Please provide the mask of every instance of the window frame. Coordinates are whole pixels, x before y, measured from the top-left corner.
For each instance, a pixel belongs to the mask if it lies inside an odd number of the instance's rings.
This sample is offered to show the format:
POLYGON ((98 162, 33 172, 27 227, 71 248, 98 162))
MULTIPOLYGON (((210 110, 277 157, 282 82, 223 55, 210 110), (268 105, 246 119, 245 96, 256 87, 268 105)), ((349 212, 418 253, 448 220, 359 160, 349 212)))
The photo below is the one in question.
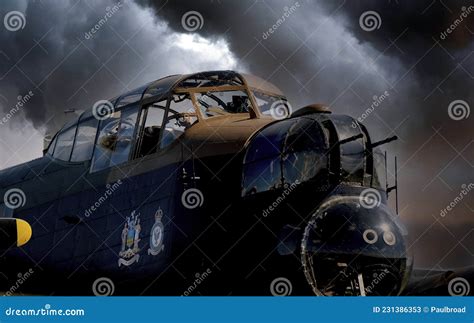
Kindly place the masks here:
POLYGON ((253 94, 247 85, 223 85, 221 86, 198 87, 192 88, 187 88, 179 87, 174 89, 171 93, 171 95, 178 94, 183 94, 188 93, 191 99, 194 106, 194 109, 199 121, 206 122, 207 118, 203 115, 196 97, 196 94, 200 93, 209 92, 241 91, 247 94, 247 96, 249 99, 250 106, 249 107, 249 111, 241 114, 248 114, 250 118, 261 118, 262 116, 259 107, 253 94))
POLYGON ((46 153, 47 154, 52 158, 54 158, 53 156, 56 145, 58 135, 60 131, 58 131, 52 138, 50 143, 47 148, 46 153), (50 150, 51 148, 51 152, 50 150))
MULTIPOLYGON (((225 92, 236 92, 240 91, 245 94, 246 94, 249 102, 249 111, 245 112, 229 113, 230 114, 240 114, 247 115, 251 116, 252 112, 252 110, 256 109, 252 106, 254 105, 253 100, 250 95, 250 93, 245 87, 241 87, 241 89, 227 89, 229 88, 224 89, 207 91, 201 91, 203 90, 190 92, 190 95, 192 95, 193 99, 192 99, 195 111, 196 114, 202 117, 202 121, 203 119, 205 121, 217 116, 212 116, 210 117, 206 116, 204 112, 201 109, 201 103, 200 103, 198 98, 197 97, 198 94, 208 93, 225 92)), ((257 109, 259 109, 259 107, 257 104, 257 109)), ((228 110, 222 109, 226 112, 228 110)))
MULTIPOLYGON (((79 164, 86 163, 91 161, 93 157, 94 149, 92 151, 90 158, 85 160, 79 161, 71 161, 75 146, 79 129, 82 123, 87 122, 95 118, 90 116, 88 116, 85 111, 79 115, 75 124, 68 125, 68 128, 64 127, 57 132, 52 138, 47 150, 46 154, 48 154, 53 160, 74 164, 79 164), (56 157, 53 155, 56 151, 58 139, 60 135, 69 130, 74 127, 75 127, 74 137, 71 146, 71 150, 67 161, 56 157)), ((92 144, 94 148, 97 138, 98 134, 98 128, 101 121, 96 119, 97 121, 96 131, 94 139, 92 144)))
POLYGON ((56 135, 54 139, 52 139, 56 141, 55 144, 53 151, 51 155, 54 159, 60 161, 69 163, 72 161, 70 161, 76 138, 79 121, 74 124, 69 126, 69 127, 61 129, 56 135), (66 160, 53 156, 56 152, 57 144, 58 146, 59 137, 66 132, 72 129, 74 126, 75 128, 74 134, 71 146, 71 150, 70 150, 68 159, 66 160))
MULTIPOLYGON (((185 91, 172 91, 165 95, 161 96, 152 101, 146 100, 146 103, 140 102, 140 113, 137 119, 139 123, 135 129, 141 131, 135 134, 135 138, 140 140, 134 140, 133 154, 129 157, 129 161, 135 160, 158 154, 170 147, 172 145, 168 145, 165 147, 161 147, 164 132, 163 130, 169 120, 176 119, 176 112, 170 119, 169 114, 171 110, 171 104, 175 95, 181 95, 185 94, 189 95, 189 99, 194 111, 197 121, 193 125, 203 120, 201 117, 200 112, 196 105, 196 99, 193 92, 185 91), (149 155, 139 156, 139 147, 141 146, 146 123, 146 119, 148 115, 148 110, 152 105, 166 101, 166 105, 162 106, 164 112, 164 116, 160 127, 160 131, 157 148, 155 152, 149 155)), ((181 113, 176 111, 178 115, 181 113)))
POLYGON ((79 163, 84 163, 92 160, 94 152, 95 144, 95 142, 97 138, 100 121, 93 117, 87 116, 84 112, 80 117, 76 125, 76 130, 72 146, 71 153, 69 158, 69 162, 72 163, 78 164, 79 163), (81 161, 73 161, 71 160, 73 155, 74 149, 76 145, 77 136, 79 132, 79 127, 80 127, 82 123, 84 123, 88 122, 94 119, 98 122, 97 123, 95 129, 96 129, 94 139, 92 143, 92 151, 89 158, 81 161))
POLYGON ((148 109, 157 103, 161 102, 166 101, 164 108, 164 112, 162 122, 160 126, 160 130, 156 152, 150 155, 158 154, 161 150, 160 146, 163 132, 162 127, 164 126, 167 119, 167 114, 169 110, 169 106, 171 101, 171 96, 166 96, 164 97, 160 97, 159 100, 153 102, 149 102, 145 104, 140 103, 140 110, 137 119, 138 124, 135 130, 136 131, 134 135, 135 137, 134 144, 131 150, 131 154, 129 157, 129 161, 144 158, 149 155, 138 156, 139 152, 139 148, 143 141, 143 137, 148 114, 148 109), (136 132, 139 131, 139 133, 136 132))
MULTIPOLYGON (((137 110, 137 115, 134 126, 134 131, 132 137, 132 141, 131 145, 130 150, 128 154, 127 160, 119 164, 114 165, 110 165, 101 169, 93 171, 93 164, 92 162, 96 153, 97 142, 100 136, 100 127, 103 121, 105 121, 108 119, 101 120, 98 122, 96 134, 94 141, 94 146, 92 155, 90 161, 89 170, 89 174, 94 174, 102 172, 108 170, 114 166, 116 167, 131 162, 133 158, 136 146, 137 130, 139 128, 141 119, 142 111, 142 105, 140 101, 138 102, 134 102, 114 109, 114 113, 120 112, 119 125, 122 121, 123 111, 135 107, 137 110)), ((120 100, 115 100, 114 107, 119 101, 120 100)))

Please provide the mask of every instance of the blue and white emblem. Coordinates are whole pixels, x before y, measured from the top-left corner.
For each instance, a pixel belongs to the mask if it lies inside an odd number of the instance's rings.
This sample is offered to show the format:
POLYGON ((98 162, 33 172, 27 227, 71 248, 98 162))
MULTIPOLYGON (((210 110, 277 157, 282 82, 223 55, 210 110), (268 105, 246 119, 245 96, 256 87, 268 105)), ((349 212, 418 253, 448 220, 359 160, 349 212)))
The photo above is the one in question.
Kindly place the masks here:
POLYGON ((151 230, 150 237, 150 247, 148 250, 148 254, 154 256, 159 254, 164 248, 163 242, 164 234, 164 226, 161 220, 163 215, 163 212, 160 207, 156 212, 155 215, 155 222, 151 230))

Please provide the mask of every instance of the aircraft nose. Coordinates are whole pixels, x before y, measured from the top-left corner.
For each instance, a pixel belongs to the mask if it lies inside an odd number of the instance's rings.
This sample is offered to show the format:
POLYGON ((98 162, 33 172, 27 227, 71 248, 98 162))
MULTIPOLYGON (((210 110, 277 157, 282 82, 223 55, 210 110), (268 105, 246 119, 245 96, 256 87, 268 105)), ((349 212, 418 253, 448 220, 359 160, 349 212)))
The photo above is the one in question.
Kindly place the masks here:
POLYGON ((397 218, 385 205, 369 205, 358 196, 340 196, 331 198, 322 204, 313 215, 305 229, 302 244, 302 261, 306 277, 316 295, 395 295, 400 293, 406 281, 411 265, 411 257, 407 254, 406 241, 406 231, 397 218))

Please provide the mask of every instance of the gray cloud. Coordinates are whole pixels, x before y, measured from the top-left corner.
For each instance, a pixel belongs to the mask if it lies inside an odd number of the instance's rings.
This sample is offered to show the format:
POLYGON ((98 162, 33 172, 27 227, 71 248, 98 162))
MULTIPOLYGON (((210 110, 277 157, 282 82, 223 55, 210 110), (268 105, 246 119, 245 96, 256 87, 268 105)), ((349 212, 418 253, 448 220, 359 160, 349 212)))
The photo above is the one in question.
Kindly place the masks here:
POLYGON ((215 44, 198 37, 187 41, 197 43, 204 49, 211 50, 214 45, 222 47, 217 56, 210 58, 185 47, 182 37, 168 28, 165 22, 156 21, 151 13, 130 1, 104 1, 100 3, 93 1, 65 1, 60 3, 43 1, 30 2, 22 9, 17 7, 14 2, 1 9, 2 18, 9 10, 23 10, 26 17, 25 29, 13 32, 0 27, 0 41, 8 46, 2 46, 3 56, 0 61, 0 88, 8 104, 2 104, 4 111, 8 111, 10 106, 15 104, 17 95, 22 95, 31 91, 35 94, 23 112, 28 120, 32 121, 35 127, 43 127, 45 122, 54 116, 52 128, 56 128, 64 122, 64 110, 88 107, 97 100, 114 96, 150 81, 167 75, 214 67, 223 68, 233 67, 232 55, 224 42, 215 39, 215 44), (187 61, 188 55, 193 55, 193 62, 187 61))
POLYGON ((0 164, 2 168, 40 156, 42 147, 40 138, 46 133, 53 133, 74 115, 63 110, 88 108, 99 99, 107 99, 166 75, 215 68, 235 68, 236 61, 224 40, 207 40, 201 37, 178 33, 168 28, 166 23, 155 18, 151 11, 138 6, 132 1, 117 1, 109 0, 98 3, 94 1, 33 1, 27 2, 3 1, 1 10, 0 41, 3 45, 0 49, 0 119, 7 117, 8 122, 0 124, 0 135, 3 152, 15 152, 15 147, 24 147, 23 151, 16 154, 6 153, 1 155, 0 164), (23 29, 11 32, 3 24, 3 17, 13 10, 24 13, 26 23, 23 29), (31 91, 33 95, 27 103, 16 111, 19 95, 23 96, 31 91), (213 56, 205 53, 213 51, 213 56), (22 136, 18 130, 22 128, 22 136))

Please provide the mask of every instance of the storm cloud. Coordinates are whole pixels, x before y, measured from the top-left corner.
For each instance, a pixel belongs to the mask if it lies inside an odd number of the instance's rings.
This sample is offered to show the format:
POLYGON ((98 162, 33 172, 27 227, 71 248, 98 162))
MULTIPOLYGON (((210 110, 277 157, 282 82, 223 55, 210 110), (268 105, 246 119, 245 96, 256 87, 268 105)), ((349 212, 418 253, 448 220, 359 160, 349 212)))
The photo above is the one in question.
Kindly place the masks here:
POLYGON ((92 1, 63 1, 59 3, 42 1, 18 3, 14 0, 2 5, 2 17, 7 17, 8 12, 19 11, 25 18, 18 22, 24 26, 18 30, 11 30, 14 25, 7 29, 7 19, 0 29, 0 40, 3 45, 0 50, 0 80, 1 96, 0 105, 6 119, 0 130, 9 131, 24 124, 19 121, 27 120, 26 126, 36 128, 41 134, 53 133, 77 112, 89 107, 99 99, 108 99, 163 76, 203 69, 236 67, 236 62, 224 39, 208 40, 196 35, 172 32, 165 22, 157 21, 151 12, 129 1, 106 1, 99 3, 92 1), (31 98, 22 108, 16 109, 19 97, 31 92, 31 98), (212 55, 202 53, 212 51, 212 55))

